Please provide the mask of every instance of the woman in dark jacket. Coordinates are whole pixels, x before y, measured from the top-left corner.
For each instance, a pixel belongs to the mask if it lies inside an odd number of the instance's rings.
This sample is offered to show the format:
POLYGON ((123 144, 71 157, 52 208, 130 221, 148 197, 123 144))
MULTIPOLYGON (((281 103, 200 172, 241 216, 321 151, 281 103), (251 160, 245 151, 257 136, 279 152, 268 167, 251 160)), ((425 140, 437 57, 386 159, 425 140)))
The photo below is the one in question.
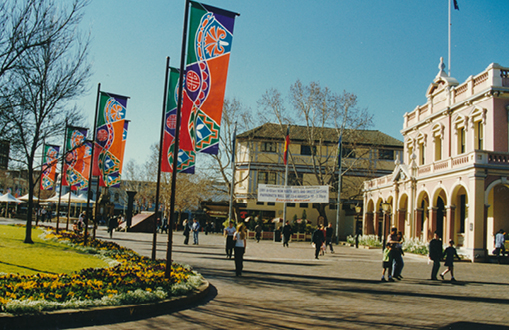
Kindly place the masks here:
POLYGON ((188 222, 186 219, 183 223, 184 229, 183 235, 185 236, 184 244, 187 245, 189 241, 190 229, 189 225, 188 227, 188 222))

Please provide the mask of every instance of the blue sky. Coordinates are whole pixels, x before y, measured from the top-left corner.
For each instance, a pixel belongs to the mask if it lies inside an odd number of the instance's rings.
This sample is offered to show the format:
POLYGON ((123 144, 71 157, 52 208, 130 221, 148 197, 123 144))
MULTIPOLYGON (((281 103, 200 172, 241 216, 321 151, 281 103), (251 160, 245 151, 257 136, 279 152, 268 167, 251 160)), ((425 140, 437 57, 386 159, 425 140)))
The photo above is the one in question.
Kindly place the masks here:
MULTIPOLYGON (((446 64, 448 53, 448 0, 407 1, 403 0, 325 0, 318 1, 290 0, 208 0, 203 3, 240 13, 236 20, 226 92, 226 98, 236 98, 253 111, 257 111, 257 102, 268 88, 277 88, 286 96, 291 85, 299 78, 305 85, 314 80, 338 93, 345 90, 358 96, 359 105, 368 109, 374 116, 376 129, 401 140, 403 114, 426 102, 425 91, 438 72, 439 57, 443 57, 446 64)), ((81 28, 92 35, 90 54, 94 73, 90 82, 90 93, 76 102, 88 118, 89 128, 93 121, 97 84, 101 82, 101 90, 128 96, 127 118, 131 120, 126 147, 125 160, 133 159, 142 164, 150 154, 149 147, 159 141, 166 57, 170 56, 172 66, 179 67, 185 0, 93 0, 87 8, 81 28)), ((461 83, 471 75, 477 75, 493 62, 509 67, 509 0, 458 0, 460 10, 452 11, 452 46, 451 75, 461 83)))

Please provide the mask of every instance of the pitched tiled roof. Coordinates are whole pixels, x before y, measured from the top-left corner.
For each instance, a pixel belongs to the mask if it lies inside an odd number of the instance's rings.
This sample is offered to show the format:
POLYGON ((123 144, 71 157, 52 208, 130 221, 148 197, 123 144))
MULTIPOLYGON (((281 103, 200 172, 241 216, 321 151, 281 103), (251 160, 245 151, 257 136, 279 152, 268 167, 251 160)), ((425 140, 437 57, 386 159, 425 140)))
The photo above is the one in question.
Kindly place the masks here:
MULTIPOLYGON (((350 144, 381 145, 388 146, 403 147, 403 142, 377 130, 360 130, 346 129, 343 136, 343 143, 350 144)), ((279 124, 267 123, 253 129, 240 134, 235 137, 240 141, 252 139, 259 140, 264 140, 283 141, 286 134, 286 127, 282 128, 279 124)), ((324 128, 316 127, 312 129, 314 134, 315 140, 323 139, 324 144, 334 144, 338 143, 338 130, 335 128, 324 128)), ((290 141, 303 142, 307 141, 308 129, 306 126, 291 125, 290 128, 290 141)))

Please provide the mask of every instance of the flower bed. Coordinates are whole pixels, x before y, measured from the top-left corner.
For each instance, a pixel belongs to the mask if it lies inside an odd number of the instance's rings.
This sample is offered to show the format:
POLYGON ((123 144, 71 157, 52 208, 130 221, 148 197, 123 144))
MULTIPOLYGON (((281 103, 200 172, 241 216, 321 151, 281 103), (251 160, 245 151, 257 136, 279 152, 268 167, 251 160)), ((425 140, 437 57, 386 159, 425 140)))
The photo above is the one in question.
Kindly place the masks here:
MULTIPOLYGON (((416 238, 410 238, 403 241, 403 251, 416 254, 427 255, 428 253, 428 243, 420 240, 416 238)), ((359 235, 359 245, 378 248, 382 248, 382 243, 377 235, 359 235)), ((346 241, 350 244, 355 244, 355 236, 348 236, 346 241)))
POLYGON ((114 243, 89 239, 89 246, 83 247, 83 237, 72 233, 62 231, 58 234, 52 233, 46 233, 46 238, 55 240, 70 245, 83 252, 92 253, 109 260, 112 266, 108 268, 89 268, 70 274, 43 274, 29 275, 9 274, 0 276, 0 306, 2 311, 17 314, 72 308, 82 308, 96 306, 110 306, 157 301, 184 294, 195 289, 203 282, 201 275, 193 272, 189 266, 173 264, 170 278, 165 278, 165 271, 166 263, 163 259, 154 261, 146 257, 140 256, 133 251, 122 247, 114 243))

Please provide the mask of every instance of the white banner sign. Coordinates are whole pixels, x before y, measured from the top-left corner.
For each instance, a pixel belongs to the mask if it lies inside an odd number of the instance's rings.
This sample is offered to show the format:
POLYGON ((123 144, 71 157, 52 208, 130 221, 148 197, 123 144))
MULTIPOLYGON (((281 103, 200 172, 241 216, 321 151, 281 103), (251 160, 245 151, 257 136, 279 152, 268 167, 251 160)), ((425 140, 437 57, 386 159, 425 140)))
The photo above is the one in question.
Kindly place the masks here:
POLYGON ((299 203, 329 203, 329 186, 287 186, 258 184, 258 202, 276 202, 299 203))

